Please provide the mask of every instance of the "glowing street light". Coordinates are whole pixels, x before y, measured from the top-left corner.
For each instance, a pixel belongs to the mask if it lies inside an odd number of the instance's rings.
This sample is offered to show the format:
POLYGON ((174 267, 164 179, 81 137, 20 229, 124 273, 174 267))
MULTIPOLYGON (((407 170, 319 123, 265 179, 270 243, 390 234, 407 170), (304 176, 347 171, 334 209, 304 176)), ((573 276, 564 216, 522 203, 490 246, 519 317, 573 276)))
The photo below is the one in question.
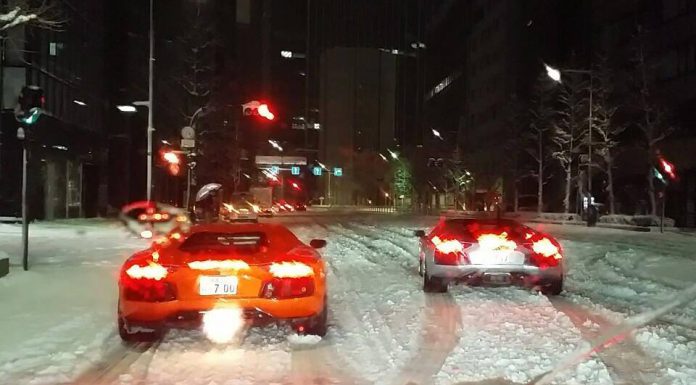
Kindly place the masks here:
POLYGON ((120 112, 127 113, 133 113, 137 112, 137 110, 135 106, 131 105, 118 105, 117 108, 120 112))
POLYGON ((439 140, 444 140, 444 139, 441 135, 441 134, 438 130, 434 129, 431 129, 433 134, 435 137, 441 139, 439 140))
POLYGON ((395 152, 389 149, 387 149, 387 150, 392 158, 393 159, 395 160, 398 159, 398 154, 395 152))
POLYGON ((558 83, 561 83, 561 73, 559 70, 552 67, 546 64, 544 64, 548 77, 552 79, 554 81, 558 83))
POLYGON ((283 150, 282 146, 279 145, 277 141, 268 139, 270 140, 267 141, 277 150, 282 152, 283 150))
POLYGON ((384 155, 381 153, 379 153, 379 156, 386 162, 388 162, 388 158, 384 155))
POLYGON ((179 164, 180 162, 179 156, 174 152, 172 151, 167 151, 162 154, 163 159, 167 162, 171 164, 179 164))

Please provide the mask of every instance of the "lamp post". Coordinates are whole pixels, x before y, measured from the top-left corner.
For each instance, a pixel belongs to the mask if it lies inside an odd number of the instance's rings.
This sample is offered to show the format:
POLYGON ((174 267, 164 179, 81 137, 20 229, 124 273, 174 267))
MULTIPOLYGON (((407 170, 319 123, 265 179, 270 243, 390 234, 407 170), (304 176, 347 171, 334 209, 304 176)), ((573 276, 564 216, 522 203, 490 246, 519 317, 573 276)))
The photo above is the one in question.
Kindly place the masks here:
POLYGON ((592 134, 593 104, 593 73, 591 70, 573 69, 566 69, 560 70, 544 64, 548 77, 560 84, 562 81, 561 76, 562 72, 569 73, 576 73, 588 75, 590 80, 589 93, 589 107, 588 130, 588 145, 587 178, 587 186, 590 197, 592 196, 592 134))

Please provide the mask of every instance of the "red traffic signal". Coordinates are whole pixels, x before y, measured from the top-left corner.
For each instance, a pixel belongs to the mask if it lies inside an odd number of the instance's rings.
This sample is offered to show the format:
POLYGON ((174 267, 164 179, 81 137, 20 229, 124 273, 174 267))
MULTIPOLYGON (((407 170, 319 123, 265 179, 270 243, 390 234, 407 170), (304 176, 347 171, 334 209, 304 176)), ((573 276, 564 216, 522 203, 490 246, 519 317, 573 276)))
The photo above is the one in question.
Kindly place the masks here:
POLYGON ((664 173, 670 180, 675 181, 679 178, 676 172, 676 168, 671 162, 667 161, 664 157, 660 155, 658 158, 659 166, 660 168, 664 173))
POLYGON ((301 188, 297 182, 291 182, 291 186, 294 190, 298 191, 302 189, 301 188))
POLYGON ((259 105, 257 110, 259 115, 260 116, 266 118, 266 119, 271 121, 275 119, 275 115, 271 112, 268 105, 264 103, 259 105))

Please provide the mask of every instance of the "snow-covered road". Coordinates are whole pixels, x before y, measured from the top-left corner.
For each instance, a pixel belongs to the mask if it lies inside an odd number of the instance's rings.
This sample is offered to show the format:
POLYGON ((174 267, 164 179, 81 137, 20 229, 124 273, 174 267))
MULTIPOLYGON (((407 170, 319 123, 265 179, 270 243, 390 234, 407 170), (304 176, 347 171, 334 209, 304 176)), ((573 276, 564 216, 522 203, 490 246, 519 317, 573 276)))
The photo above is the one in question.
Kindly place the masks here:
MULTIPOLYGON (((587 346, 599 333, 630 314, 657 306, 696 280, 695 238, 676 234, 651 234, 567 226, 544 226, 544 230, 559 237, 566 251, 569 274, 564 295, 551 299, 522 289, 453 287, 448 294, 424 295, 416 269, 417 243, 411 230, 431 226, 436 219, 373 215, 361 216, 340 215, 275 219, 285 222, 301 239, 326 238, 329 244, 323 252, 329 266, 330 333, 323 339, 296 336, 281 328, 250 329, 240 342, 215 346, 196 331, 171 331, 160 344, 130 348, 122 346, 115 330, 116 276, 119 265, 133 251, 146 246, 145 242, 129 237, 116 223, 102 221, 32 225, 31 242, 32 269, 23 273, 19 264, 19 227, 0 224, 0 251, 11 255, 13 272, 0 280, 0 383, 17 384, 273 384, 339 383, 344 384, 454 384, 490 380, 498 384, 524 383, 547 370, 580 346, 587 346)), ((696 384, 696 305, 692 304, 653 323, 558 378, 557 384, 696 384)))

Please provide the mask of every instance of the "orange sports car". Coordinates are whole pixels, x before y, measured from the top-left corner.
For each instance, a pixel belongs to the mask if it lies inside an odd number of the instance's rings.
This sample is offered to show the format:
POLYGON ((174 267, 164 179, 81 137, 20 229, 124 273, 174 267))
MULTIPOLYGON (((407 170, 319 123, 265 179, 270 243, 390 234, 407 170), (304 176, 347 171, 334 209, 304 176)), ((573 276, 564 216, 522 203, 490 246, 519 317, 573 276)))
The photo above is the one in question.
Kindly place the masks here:
POLYGON ((160 338, 167 328, 193 328, 202 327, 205 332, 223 334, 239 325, 264 324, 271 322, 286 322, 299 333, 324 336, 327 330, 327 295, 325 275, 325 264, 317 250, 325 246, 325 240, 315 239, 306 245, 284 226, 266 223, 220 224, 198 225, 172 231, 167 236, 155 241, 150 249, 135 253, 124 264, 119 275, 118 328, 123 341, 137 341, 160 338))

